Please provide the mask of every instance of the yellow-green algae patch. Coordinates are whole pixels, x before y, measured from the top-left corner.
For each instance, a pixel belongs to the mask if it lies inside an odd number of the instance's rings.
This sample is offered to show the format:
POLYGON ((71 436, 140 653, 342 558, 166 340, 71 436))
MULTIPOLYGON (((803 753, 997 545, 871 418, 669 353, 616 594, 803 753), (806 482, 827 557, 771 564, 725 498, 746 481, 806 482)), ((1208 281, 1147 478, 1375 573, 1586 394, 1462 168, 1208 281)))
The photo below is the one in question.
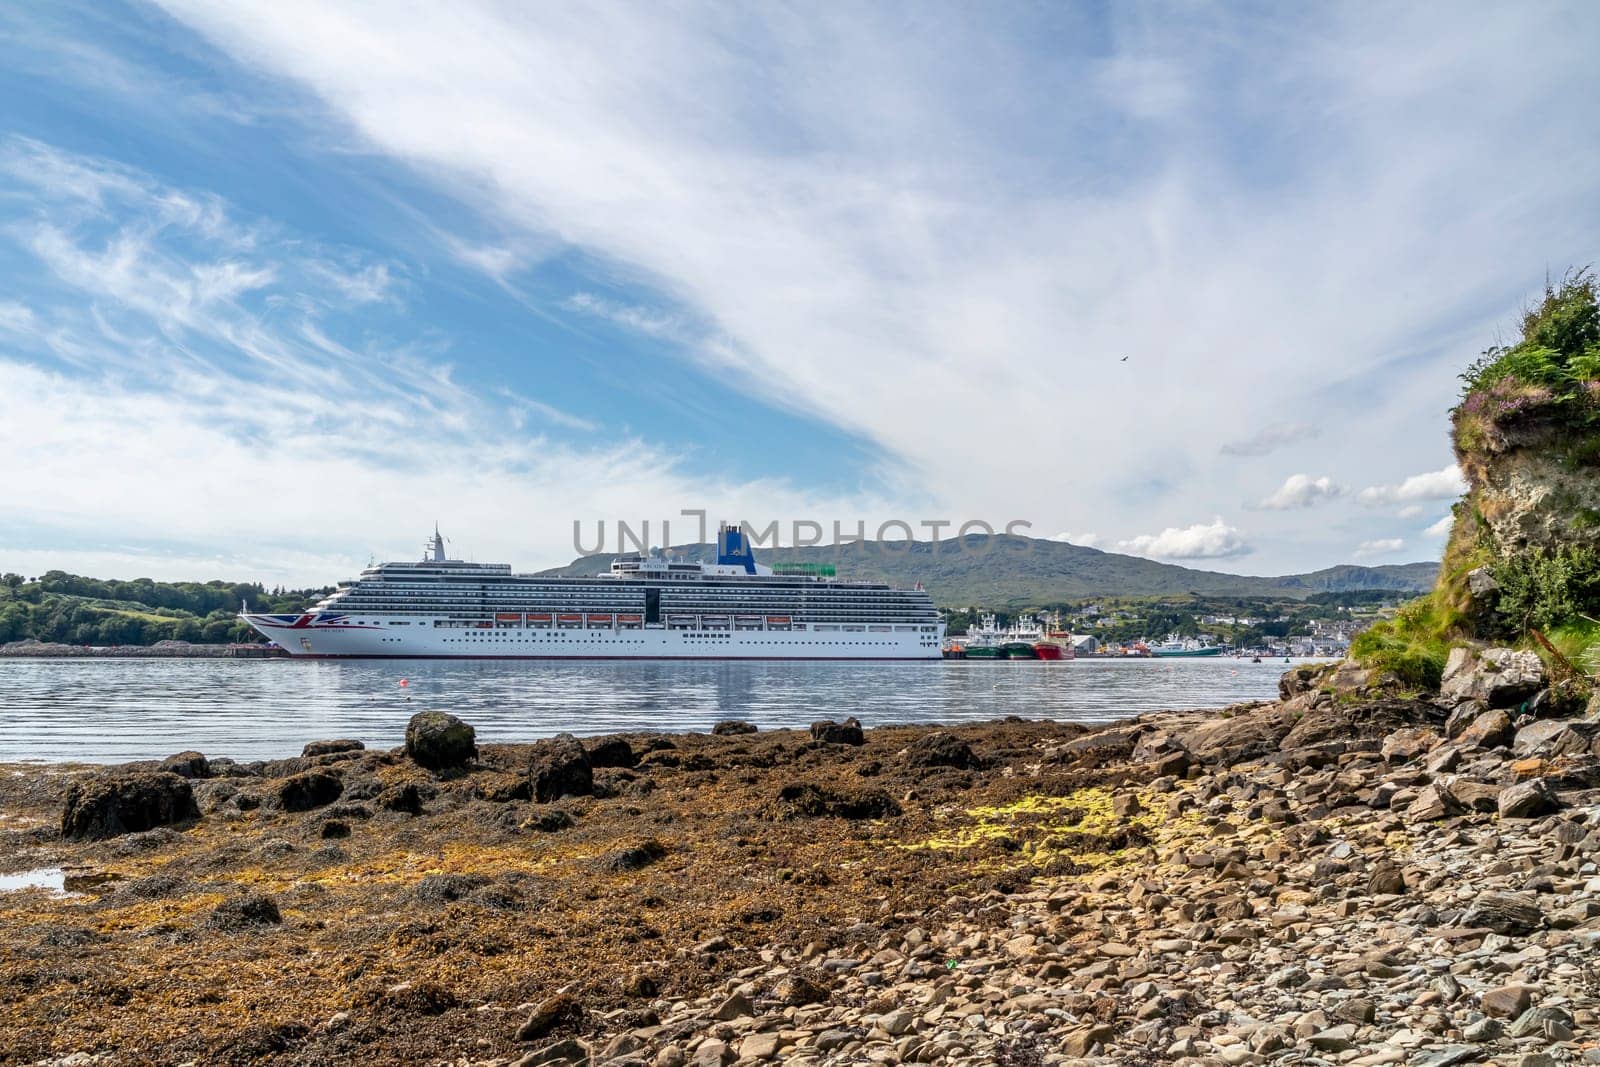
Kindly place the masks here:
MULTIPOLYGON (((1172 836, 1198 831, 1201 815, 1194 811, 1170 818, 1164 802, 1157 803, 1151 790, 1136 791, 1140 810, 1126 817, 1116 815, 1112 790, 1090 785, 1063 795, 1031 794, 1005 804, 973 806, 960 814, 970 822, 901 847, 945 852, 969 850, 1004 842, 1014 843, 1014 851, 1036 864, 1066 859, 1079 868, 1098 869, 1124 862, 1129 853, 1172 836)), ((990 861, 979 864, 980 868, 1015 865, 990 861)))

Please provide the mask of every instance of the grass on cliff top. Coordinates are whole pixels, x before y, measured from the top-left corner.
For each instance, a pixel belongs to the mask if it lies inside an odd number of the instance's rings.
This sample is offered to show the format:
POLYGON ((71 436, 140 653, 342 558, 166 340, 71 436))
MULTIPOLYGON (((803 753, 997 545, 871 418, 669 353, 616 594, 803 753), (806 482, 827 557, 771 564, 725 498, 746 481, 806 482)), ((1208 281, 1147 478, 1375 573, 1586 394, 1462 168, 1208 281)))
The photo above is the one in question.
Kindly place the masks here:
POLYGON ((1586 268, 1570 271, 1558 287, 1547 282, 1542 300, 1523 314, 1520 339, 1514 345, 1489 347, 1462 375, 1462 399, 1452 413, 1453 434, 1458 460, 1470 471, 1480 456, 1497 451, 1507 429, 1521 423, 1546 421, 1579 431, 1581 437, 1600 431, 1600 297, 1593 271, 1586 268))

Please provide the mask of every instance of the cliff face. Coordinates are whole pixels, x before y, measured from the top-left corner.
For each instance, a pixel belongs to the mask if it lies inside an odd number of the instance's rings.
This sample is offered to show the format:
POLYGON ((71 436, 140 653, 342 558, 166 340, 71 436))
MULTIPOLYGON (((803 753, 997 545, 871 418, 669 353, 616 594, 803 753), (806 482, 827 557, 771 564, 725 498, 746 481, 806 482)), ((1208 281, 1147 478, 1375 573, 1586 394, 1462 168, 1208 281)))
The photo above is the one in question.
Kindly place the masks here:
POLYGON ((1530 551, 1547 551, 1580 545, 1600 548, 1600 470, 1570 456, 1571 432, 1561 427, 1541 427, 1537 432, 1520 434, 1517 445, 1500 454, 1476 456, 1463 463, 1471 485, 1470 503, 1487 527, 1498 553, 1503 556, 1530 551))
POLYGON ((1469 489, 1454 510, 1455 519, 1434 592, 1358 638, 1351 651, 1365 665, 1386 671, 1414 689, 1437 689, 1451 647, 1475 643, 1535 646, 1547 652, 1546 640, 1590 671, 1600 664, 1600 358, 1600 304, 1592 274, 1580 270, 1546 291, 1541 302, 1524 313, 1520 338, 1513 346, 1490 348, 1464 373, 1462 399, 1452 413, 1453 445, 1469 489))
POLYGON ((1542 302, 1524 315, 1521 339, 1512 347, 1491 349, 1462 376, 1467 386, 1452 418, 1454 447, 1470 489, 1456 509, 1456 518, 1436 596, 1461 617, 1469 637, 1516 638, 1530 629, 1554 629, 1596 614, 1600 604, 1600 312, 1592 275, 1579 271, 1558 288, 1548 287, 1542 302))

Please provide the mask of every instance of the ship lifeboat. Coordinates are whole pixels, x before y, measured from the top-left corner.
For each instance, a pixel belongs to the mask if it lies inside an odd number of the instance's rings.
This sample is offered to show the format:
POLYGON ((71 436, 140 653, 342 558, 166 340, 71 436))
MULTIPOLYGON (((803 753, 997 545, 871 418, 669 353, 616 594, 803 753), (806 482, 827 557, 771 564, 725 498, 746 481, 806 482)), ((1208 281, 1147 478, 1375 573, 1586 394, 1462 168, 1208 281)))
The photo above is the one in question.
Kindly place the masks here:
POLYGON ((521 626, 523 619, 522 613, 497 613, 495 617, 496 623, 500 625, 521 626))
POLYGON ((609 628, 612 624, 612 615, 608 613, 604 614, 591 614, 587 616, 588 626, 592 628, 609 628))
POLYGON ((639 628, 642 624, 642 616, 631 614, 620 614, 616 616, 618 626, 622 628, 635 629, 639 628))
POLYGON ((552 620, 552 615, 548 613, 531 613, 527 615, 527 625, 535 627, 549 627, 552 620))
POLYGON ((566 628, 576 628, 582 626, 582 614, 561 614, 557 616, 557 622, 559 626, 566 628))
POLYGON ((729 624, 729 617, 718 615, 708 615, 703 617, 703 625, 705 629, 715 629, 724 630, 728 628, 729 624))
POLYGON ((768 626, 783 626, 788 627, 791 623, 791 617, 784 615, 767 615, 765 621, 768 626))

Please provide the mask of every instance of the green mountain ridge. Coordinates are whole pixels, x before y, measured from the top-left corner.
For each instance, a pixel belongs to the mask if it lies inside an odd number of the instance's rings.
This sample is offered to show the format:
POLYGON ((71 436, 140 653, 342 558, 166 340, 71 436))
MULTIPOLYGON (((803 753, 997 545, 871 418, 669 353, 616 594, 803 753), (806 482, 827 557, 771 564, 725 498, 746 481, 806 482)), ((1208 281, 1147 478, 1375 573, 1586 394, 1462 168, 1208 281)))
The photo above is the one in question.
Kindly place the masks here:
MULTIPOLYGON (((1197 569, 1055 541, 1006 535, 972 535, 964 539, 935 542, 861 542, 802 548, 757 548, 758 558, 765 563, 833 563, 842 577, 906 586, 921 581, 941 607, 982 605, 999 609, 1029 607, 1100 596, 1136 597, 1193 594, 1222 596, 1306 598, 1318 593, 1375 590, 1422 593, 1433 586, 1439 564, 1428 562, 1378 566, 1339 565, 1304 574, 1269 577, 1245 576, 1197 569)), ((582 577, 607 570, 617 553, 585 555, 565 566, 540 573, 582 577)), ((713 561, 716 547, 700 543, 672 546, 669 551, 691 561, 713 561)))

